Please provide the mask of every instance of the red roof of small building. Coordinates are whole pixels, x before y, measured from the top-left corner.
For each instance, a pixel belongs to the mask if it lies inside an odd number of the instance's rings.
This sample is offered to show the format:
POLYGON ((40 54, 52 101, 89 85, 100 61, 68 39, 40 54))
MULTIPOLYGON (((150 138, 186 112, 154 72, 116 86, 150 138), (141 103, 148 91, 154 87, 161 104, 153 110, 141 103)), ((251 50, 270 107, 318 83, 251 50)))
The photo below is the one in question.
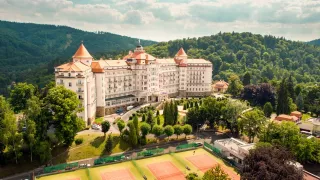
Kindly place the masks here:
POLYGON ((275 118, 275 120, 282 121, 296 121, 299 119, 295 116, 292 116, 284 114, 281 114, 275 118))
POLYGON ((302 117, 302 113, 298 111, 293 111, 293 113, 292 111, 290 115, 293 116, 298 117, 298 118, 302 117))
POLYGON ((227 89, 229 85, 228 83, 223 80, 221 80, 213 84, 213 88, 227 89))

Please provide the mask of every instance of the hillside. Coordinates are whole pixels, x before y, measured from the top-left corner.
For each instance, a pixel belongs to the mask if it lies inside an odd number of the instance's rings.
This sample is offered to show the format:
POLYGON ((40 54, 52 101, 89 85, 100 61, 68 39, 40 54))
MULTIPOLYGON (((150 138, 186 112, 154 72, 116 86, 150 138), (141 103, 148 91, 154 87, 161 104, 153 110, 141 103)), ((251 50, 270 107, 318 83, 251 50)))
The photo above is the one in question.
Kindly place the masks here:
POLYGON ((177 50, 181 47, 185 49, 190 59, 191 58, 204 58, 210 60, 213 64, 213 79, 216 80, 222 79, 227 80, 230 74, 234 73, 239 75, 241 77, 247 71, 251 73, 252 83, 264 82, 272 79, 279 80, 283 77, 288 77, 291 72, 294 78, 299 83, 316 82, 320 82, 320 47, 310 45, 300 42, 289 41, 283 38, 278 38, 271 36, 264 36, 247 33, 220 33, 215 35, 198 38, 191 38, 159 43, 146 48, 147 52, 151 53, 156 57, 163 57, 174 56, 177 50))
POLYGON ((309 42, 307 43, 309 44, 316 45, 320 46, 320 39, 315 39, 317 40, 313 40, 309 42))
MULTIPOLYGON (((135 47, 138 41, 137 39, 104 32, 95 33, 91 32, 87 32, 80 30, 64 26, 47 25, 43 25, 27 23, 17 23, 4 21, 0 21, 0 94, 5 93, 7 86, 13 81, 26 81, 40 85, 46 84, 51 77, 43 77, 35 76, 35 74, 45 75, 49 73, 44 71, 53 71, 53 66, 48 66, 48 62, 52 65, 68 60, 73 54, 78 47, 81 41, 84 41, 87 48, 93 55, 102 52, 105 54, 111 54, 110 57, 115 52, 132 49, 135 47), (58 57, 64 57, 57 60, 58 57)), ((142 40, 142 42, 145 46, 156 43, 153 41, 148 41, 142 40)))

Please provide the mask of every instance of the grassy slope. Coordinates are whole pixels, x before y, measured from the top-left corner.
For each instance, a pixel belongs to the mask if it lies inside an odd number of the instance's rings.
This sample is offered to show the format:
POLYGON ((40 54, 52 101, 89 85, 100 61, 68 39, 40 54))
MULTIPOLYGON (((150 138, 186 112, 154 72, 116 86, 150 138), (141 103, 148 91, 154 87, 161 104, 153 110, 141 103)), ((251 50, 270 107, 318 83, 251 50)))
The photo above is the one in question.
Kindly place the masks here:
MULTIPOLYGON (((107 136, 105 137, 101 134, 92 134, 90 135, 77 135, 76 138, 83 138, 84 140, 82 144, 77 146, 73 143, 73 144, 70 149, 55 158, 53 161, 54 164, 62 163, 72 161, 89 158, 92 157, 103 156, 108 155, 104 152, 107 136)), ((128 144, 122 141, 118 135, 114 135, 113 137, 114 141, 114 146, 112 152, 112 153, 116 153, 125 151, 130 149, 128 144)))

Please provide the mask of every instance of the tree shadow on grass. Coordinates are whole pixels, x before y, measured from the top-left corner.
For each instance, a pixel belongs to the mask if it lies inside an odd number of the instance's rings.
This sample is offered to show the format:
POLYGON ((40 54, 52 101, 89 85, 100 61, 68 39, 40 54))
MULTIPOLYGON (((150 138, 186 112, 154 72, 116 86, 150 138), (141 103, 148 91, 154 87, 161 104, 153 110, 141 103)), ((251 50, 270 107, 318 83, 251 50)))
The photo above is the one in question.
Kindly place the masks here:
MULTIPOLYGON (((119 137, 121 136, 112 136, 113 138, 113 144, 112 149, 114 150, 119 143, 119 149, 122 149, 120 150, 125 151, 129 149, 129 144, 124 141, 119 137)), ((100 155, 100 157, 107 156, 111 154, 109 153, 107 153, 105 148, 104 148, 100 155)), ((107 142, 107 137, 106 140, 107 142)))
POLYGON ((96 137, 91 143, 90 141, 91 146, 96 147, 94 148, 99 148, 101 144, 105 141, 106 137, 104 136, 98 136, 100 137, 96 137))

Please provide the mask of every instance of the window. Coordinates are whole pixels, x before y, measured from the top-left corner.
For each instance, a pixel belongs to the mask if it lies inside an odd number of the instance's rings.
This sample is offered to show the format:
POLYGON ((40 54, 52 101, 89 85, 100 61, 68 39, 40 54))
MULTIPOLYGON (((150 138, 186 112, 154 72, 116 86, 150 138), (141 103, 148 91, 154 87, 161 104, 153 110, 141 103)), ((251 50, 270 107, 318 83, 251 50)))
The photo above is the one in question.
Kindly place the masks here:
POLYGON ((61 78, 60 80, 60 84, 63 84, 63 80, 61 78))
POLYGON ((69 83, 69 87, 72 87, 72 83, 70 81, 69 83))
POLYGON ((71 73, 68 73, 68 76, 71 77, 71 73))

